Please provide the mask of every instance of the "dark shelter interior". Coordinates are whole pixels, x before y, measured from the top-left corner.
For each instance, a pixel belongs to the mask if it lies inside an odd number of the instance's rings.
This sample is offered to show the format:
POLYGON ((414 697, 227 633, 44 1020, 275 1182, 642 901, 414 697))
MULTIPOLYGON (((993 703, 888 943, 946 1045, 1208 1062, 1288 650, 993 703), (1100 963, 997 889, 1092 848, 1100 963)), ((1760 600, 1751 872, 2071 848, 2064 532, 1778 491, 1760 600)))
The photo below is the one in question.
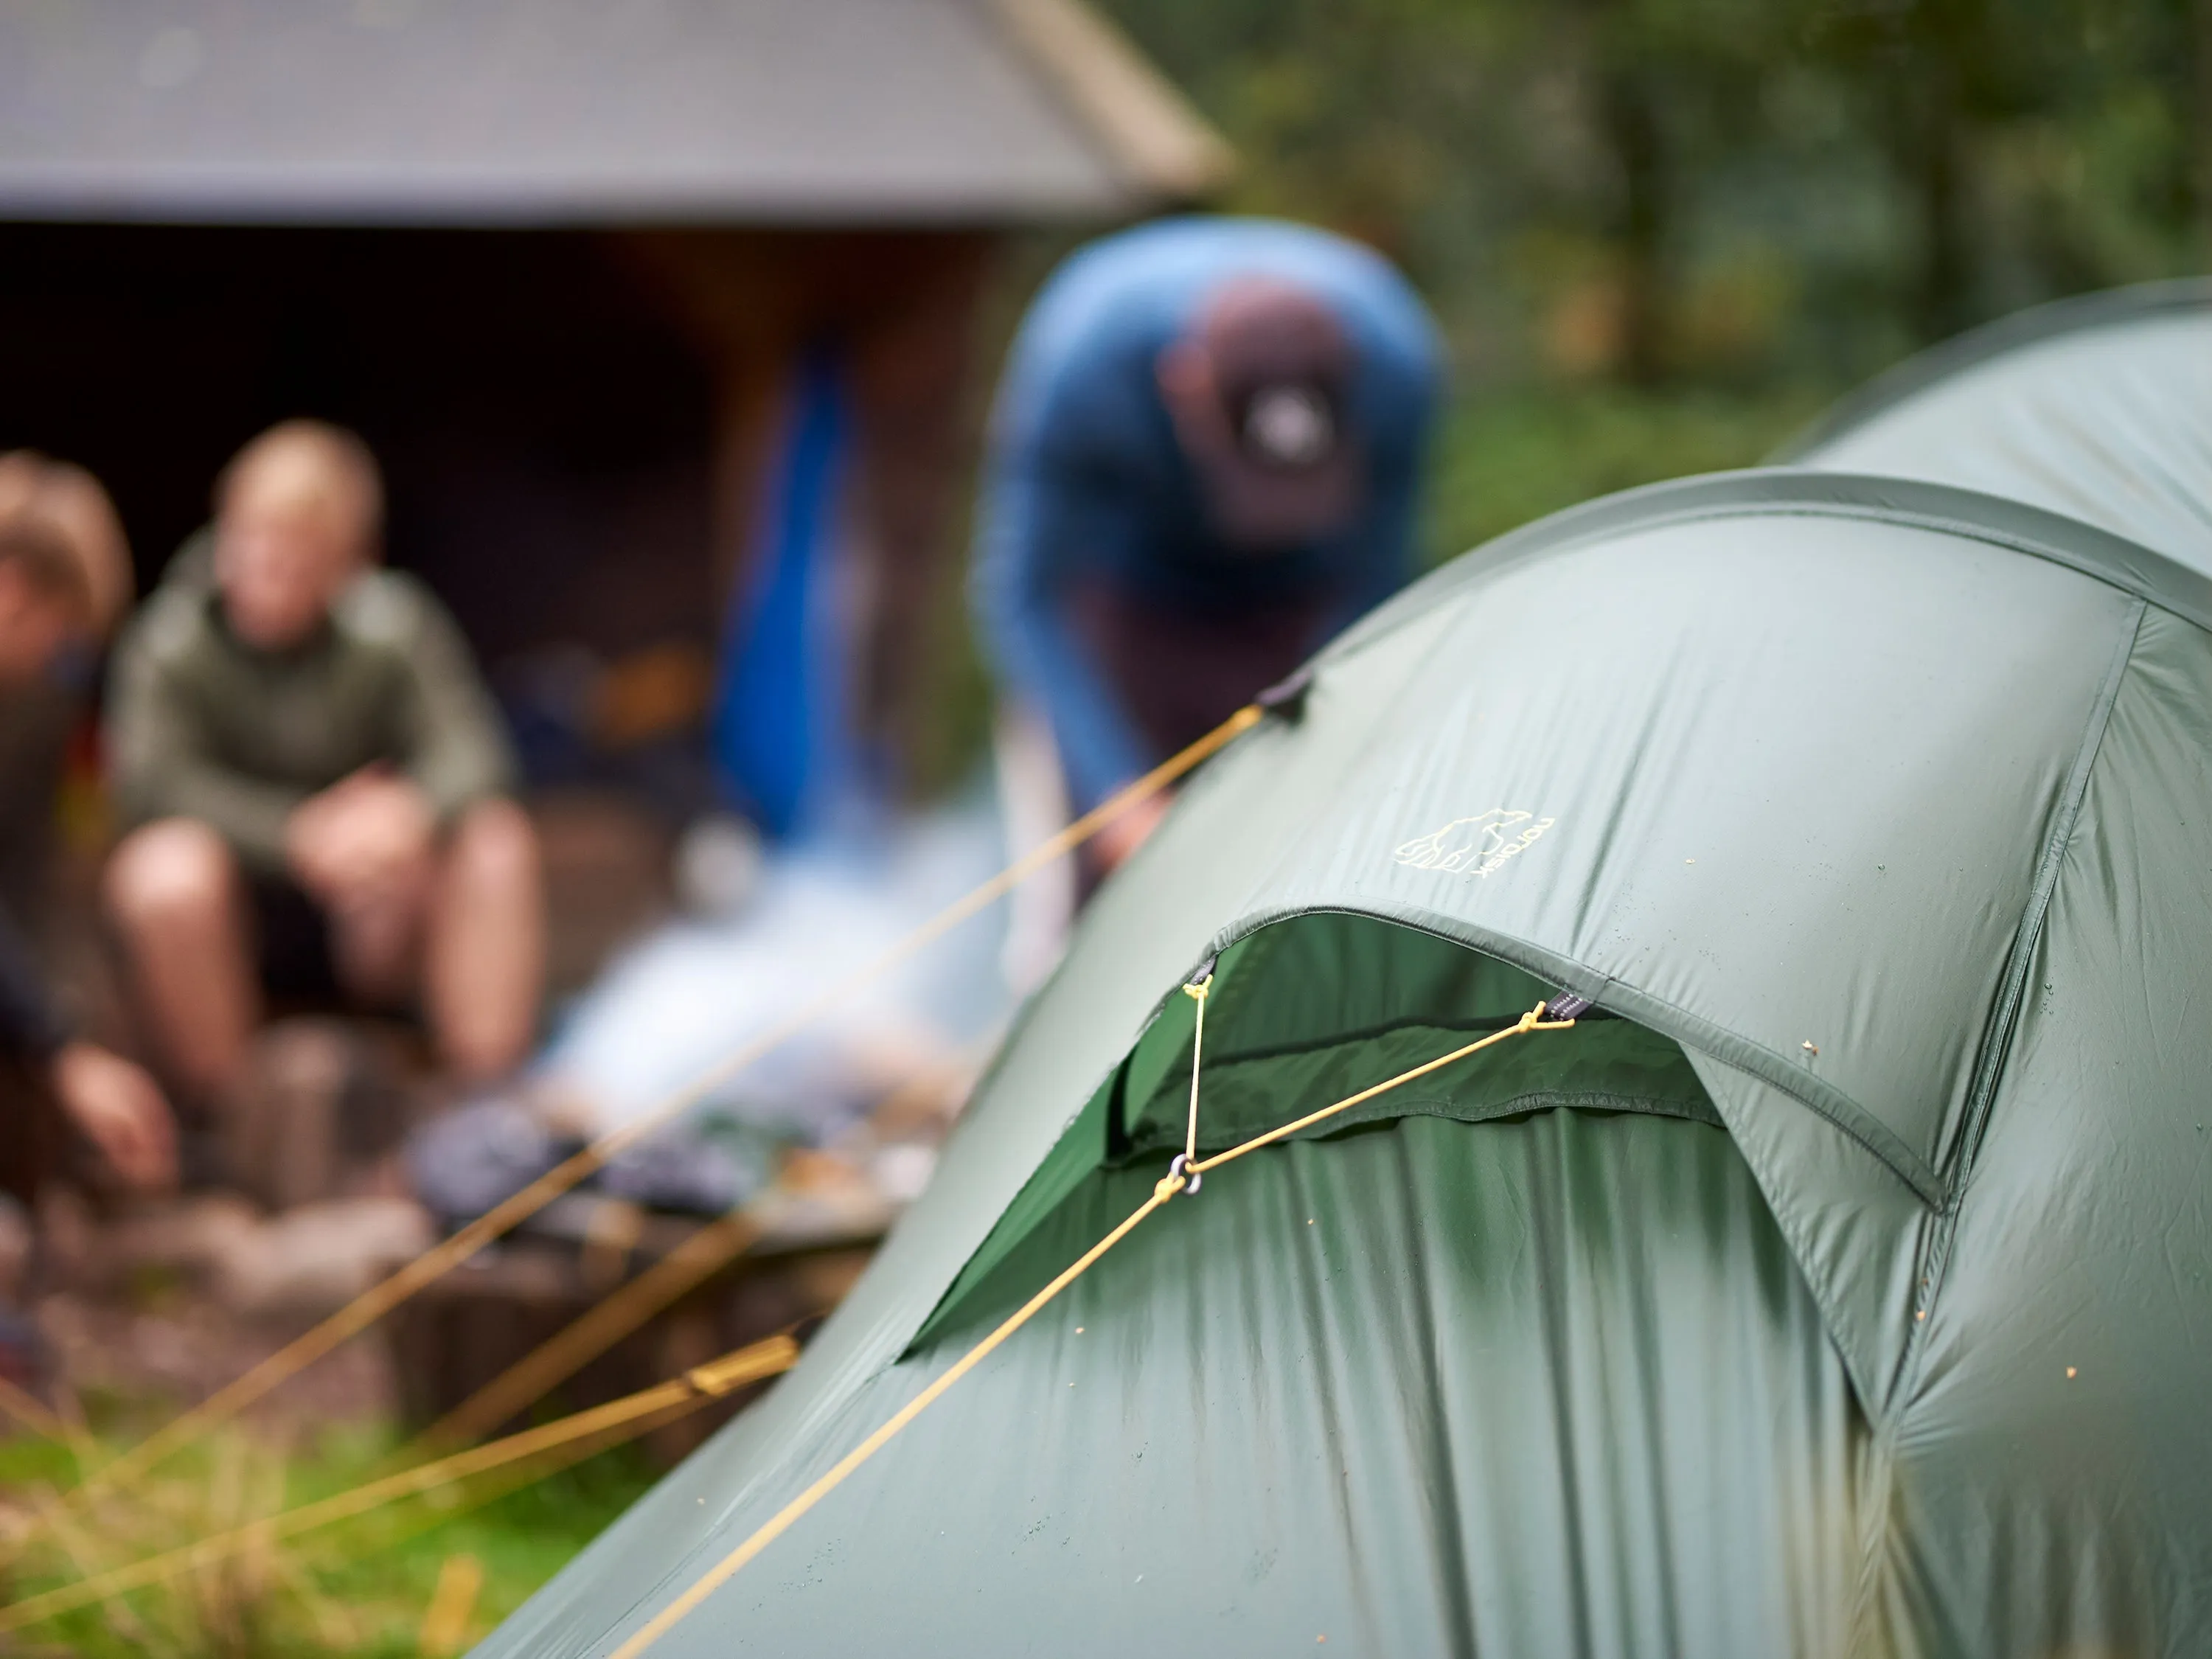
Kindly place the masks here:
MULTIPOLYGON (((277 419, 311 415, 359 430, 388 474, 390 558, 429 580, 514 708, 579 675, 574 657, 660 653, 579 722, 623 740, 702 702, 750 543, 776 514, 778 443, 813 377, 835 383, 850 441, 833 489, 839 529, 861 565, 851 711, 872 744, 911 687, 915 609, 938 575, 973 411, 970 322, 990 247, 1024 226, 1107 223, 1200 197, 1224 176, 1221 143, 1109 26, 1067 0, 981 7, 954 1, 757 0, 614 14, 595 7, 358 8, 339 26, 264 0, 144 19, 87 9, 38 27, 0 18, 11 101, 0 116, 0 350, 11 371, 0 445, 28 445, 89 466, 118 499, 145 586, 206 512, 210 481, 240 444, 277 419), (569 658, 530 669, 517 659, 558 643, 569 658)), ((526 716, 518 734, 539 781, 577 759, 537 750, 526 716)))
POLYGON ((554 634, 617 649, 700 623, 706 594, 696 550, 703 543, 714 368, 609 240, 588 233, 116 226, 12 226, 0 232, 0 348, 13 368, 0 444, 34 445, 81 459, 106 482, 127 522, 143 587, 207 514, 210 480, 243 441, 277 420, 307 410, 359 429, 387 471, 390 556, 428 575, 489 658, 554 634), (585 591, 597 554, 620 548, 625 580, 585 591))
POLYGON ((280 418, 307 411, 360 430, 388 475, 388 556, 425 577, 454 611, 505 691, 526 697, 529 659, 555 643, 608 661, 673 647, 702 662, 711 653, 742 557, 757 481, 774 440, 775 392, 801 354, 817 348, 847 354, 868 450, 864 515, 887 577, 919 591, 942 569, 945 512, 961 459, 967 362, 967 315, 993 240, 988 232, 501 231, 337 228, 10 225, 0 233, 0 350, 13 368, 0 447, 36 447, 82 461, 108 483, 129 529, 143 588, 207 514, 210 481, 242 441, 280 418))

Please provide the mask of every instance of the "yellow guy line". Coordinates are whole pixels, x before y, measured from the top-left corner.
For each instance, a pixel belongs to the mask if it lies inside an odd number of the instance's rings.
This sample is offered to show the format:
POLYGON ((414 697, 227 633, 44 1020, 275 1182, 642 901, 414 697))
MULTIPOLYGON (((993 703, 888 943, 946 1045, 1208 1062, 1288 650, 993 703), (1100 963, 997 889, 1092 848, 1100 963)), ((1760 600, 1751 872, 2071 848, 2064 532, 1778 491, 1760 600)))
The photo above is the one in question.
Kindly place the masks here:
POLYGON ((417 1648, 425 1659, 447 1659, 460 1651, 485 1576, 480 1559, 470 1554, 453 1554, 444 1559, 418 1634, 417 1648))
POLYGON ((708 1223, 684 1237, 665 1258, 605 1297, 450 1410, 418 1438, 418 1445, 449 1448, 474 1439, 534 1402, 743 1252, 760 1236, 758 1224, 739 1212, 708 1223))
MULTIPOLYGON (((1180 778, 1263 719, 1265 712, 1256 704, 1246 706, 1200 739, 1112 796, 860 967, 837 981, 633 1122, 596 1141, 427 1252, 129 1451, 98 1470, 58 1502, 64 1508, 136 1478, 331 1352, 595 1172, 627 1146, 708 1097, 716 1088, 847 1000, 855 989, 880 977, 975 915, 1033 874, 1085 842, 1103 825, 1180 778)), ((52 1505, 33 1519, 28 1537, 56 1511, 52 1505)))
POLYGON ((750 1382, 781 1373, 796 1362, 800 1348, 789 1334, 778 1334, 704 1364, 658 1386, 578 1413, 200 1540, 191 1545, 123 1566, 0 1608, 0 1632, 14 1631, 209 1565, 240 1551, 286 1539, 562 1446, 672 1411, 702 1405, 750 1382))
MULTIPOLYGON (((380 1532, 369 1548, 386 1554, 411 1540, 642 1435, 681 1420, 708 1401, 698 1398, 669 1408, 658 1415, 633 1418, 595 1435, 580 1437, 538 1455, 519 1459, 483 1476, 471 1478, 465 1487, 446 1488, 398 1528, 380 1532)), ((337 1553, 314 1559, 317 1571, 345 1566, 362 1553, 359 1545, 349 1538, 337 1553)))
POLYGON ((1197 1163, 1197 1137, 1199 1119, 1200 1066, 1203 1046, 1206 1006, 1214 975, 1209 970, 1200 979, 1184 987, 1185 994, 1195 1002, 1192 1073, 1189 1094, 1184 1168, 1194 1168, 1197 1163))
MULTIPOLYGON (((684 1238, 666 1256, 615 1291, 481 1388, 418 1437, 410 1451, 447 1450, 475 1439, 534 1401, 739 1255, 762 1236, 758 1218, 739 1211, 707 1223, 684 1238)), ((945 1087, 947 1071, 924 1072, 898 1086, 878 1110, 878 1117, 915 1091, 933 1096, 945 1087)), ((949 1074, 972 1075, 972 1067, 963 1059, 949 1074)), ((995 1034, 981 1046, 996 1044, 995 1034)))
POLYGON ((76 1446, 81 1439, 67 1421, 26 1389, 4 1376, 0 1376, 0 1410, 42 1437, 66 1445, 76 1446))
MULTIPOLYGON (((1178 1170, 1163 1177, 1143 1204, 847 1455, 708 1571, 615 1650, 611 1659, 637 1659, 902 1431, 1152 1214, 1187 1187, 1187 1176, 1178 1170)), ((1197 1176, 1505 1040, 1530 1031, 1569 1030, 1575 1020, 1544 1021, 1541 1001, 1513 1024, 1189 1167, 1197 1176)))

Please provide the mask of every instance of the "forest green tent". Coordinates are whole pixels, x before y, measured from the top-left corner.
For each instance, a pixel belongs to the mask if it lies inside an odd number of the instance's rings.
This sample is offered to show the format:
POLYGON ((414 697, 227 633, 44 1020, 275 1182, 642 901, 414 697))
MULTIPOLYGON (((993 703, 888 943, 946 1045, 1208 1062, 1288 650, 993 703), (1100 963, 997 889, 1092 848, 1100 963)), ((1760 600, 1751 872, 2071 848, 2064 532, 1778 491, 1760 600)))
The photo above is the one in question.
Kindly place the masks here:
POLYGON ((672 1475, 502 1627, 483 1652, 541 1659, 610 1651, 1139 1203, 1179 1144, 1194 1006, 1177 988, 1216 952, 1200 1139, 1219 1146, 1454 1048, 1560 989, 1593 999, 1606 1018, 1514 1038, 1299 1139, 1222 1167, 1154 1217, 659 1643, 656 1656, 1168 1655, 2203 1656, 2212 1630, 2212 580, 2129 542, 2036 509, 1926 483, 1774 471, 1661 485, 1557 515, 1442 568, 1327 651, 1306 694, 1240 739, 1195 779, 1163 830, 1106 890, 984 1083, 932 1187, 791 1377, 672 1475))
POLYGON ((1846 398, 1782 457, 1794 465, 1948 483, 2078 517, 2212 574, 2212 278, 2148 284, 2063 301, 2014 314, 1920 354, 1846 398))

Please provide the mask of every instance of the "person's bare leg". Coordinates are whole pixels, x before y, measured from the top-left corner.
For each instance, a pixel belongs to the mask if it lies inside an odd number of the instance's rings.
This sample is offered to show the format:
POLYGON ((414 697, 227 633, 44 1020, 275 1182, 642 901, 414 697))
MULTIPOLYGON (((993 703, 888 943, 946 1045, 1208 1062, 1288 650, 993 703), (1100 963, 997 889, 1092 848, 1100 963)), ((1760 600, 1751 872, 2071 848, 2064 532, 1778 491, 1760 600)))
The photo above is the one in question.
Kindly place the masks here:
POLYGON ((130 834, 112 854, 103 878, 106 905, 122 939, 137 996, 160 1053, 184 1086, 209 1100, 222 1096, 239 1081, 245 1066, 250 1037, 261 1019, 259 992, 245 932, 240 872, 228 847, 215 831, 197 821, 179 818, 155 822, 130 834))
POLYGON ((430 1019, 446 1060, 463 1078, 483 1079, 508 1072, 526 1057, 535 1028, 544 971, 544 926, 542 879, 536 836, 526 815, 510 801, 490 801, 470 809, 455 828, 438 872, 431 906, 424 979, 430 1019))
POLYGON ((392 1006, 403 1001, 418 981, 426 915, 433 887, 434 869, 427 854, 418 868, 398 875, 374 891, 356 894, 326 908, 333 966, 341 986, 351 999, 372 1006, 392 1006))

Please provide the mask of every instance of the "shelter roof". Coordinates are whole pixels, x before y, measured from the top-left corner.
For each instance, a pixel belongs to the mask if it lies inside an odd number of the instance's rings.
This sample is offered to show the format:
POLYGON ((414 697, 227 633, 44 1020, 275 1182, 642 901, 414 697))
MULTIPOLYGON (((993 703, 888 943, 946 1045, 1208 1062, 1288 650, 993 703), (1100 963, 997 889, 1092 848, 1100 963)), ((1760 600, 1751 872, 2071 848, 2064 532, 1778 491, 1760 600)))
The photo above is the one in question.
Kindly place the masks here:
POLYGON ((296 5, 276 0, 185 0, 158 9, 0 0, 0 218, 252 223, 572 225, 609 223, 971 223, 1120 215, 1197 196, 1222 179, 1230 158, 1219 140, 1127 43, 1077 0, 507 0, 467 7, 391 0, 296 5))

